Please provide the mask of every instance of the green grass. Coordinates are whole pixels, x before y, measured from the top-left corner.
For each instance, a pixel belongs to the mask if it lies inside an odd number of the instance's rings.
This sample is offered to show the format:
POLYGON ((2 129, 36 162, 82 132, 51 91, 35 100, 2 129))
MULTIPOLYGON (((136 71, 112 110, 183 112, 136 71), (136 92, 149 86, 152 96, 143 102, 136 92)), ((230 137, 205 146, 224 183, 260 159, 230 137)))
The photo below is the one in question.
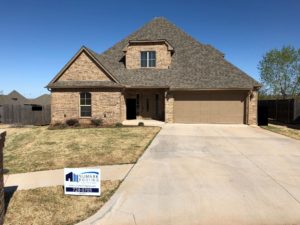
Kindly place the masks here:
POLYGON ((4 168, 9 170, 9 173, 18 173, 45 170, 56 169, 67 167, 80 167, 131 163, 135 163, 161 128, 155 127, 132 127, 110 128, 65 129, 59 130, 48 130, 47 127, 32 127, 30 128, 5 128, 7 132, 6 140, 4 150, 4 168))

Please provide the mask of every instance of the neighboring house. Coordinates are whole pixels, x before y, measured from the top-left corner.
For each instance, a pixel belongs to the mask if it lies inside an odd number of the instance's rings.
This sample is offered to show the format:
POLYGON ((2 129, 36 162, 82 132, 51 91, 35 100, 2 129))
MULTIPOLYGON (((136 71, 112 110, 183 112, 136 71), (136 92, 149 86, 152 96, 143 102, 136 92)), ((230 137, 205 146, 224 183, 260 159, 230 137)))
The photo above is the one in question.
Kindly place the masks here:
POLYGON ((77 118, 82 122, 89 122, 92 117, 102 118, 105 123, 121 122, 127 119, 152 119, 164 121, 171 123, 214 123, 257 124, 257 94, 260 84, 245 73, 224 59, 224 54, 209 45, 202 44, 163 18, 155 18, 141 28, 100 55, 83 46, 46 87, 51 91, 51 101, 52 123, 63 122, 69 118, 77 118))
POLYGON ((0 123, 12 123, 31 124, 35 124, 37 125, 42 124, 46 124, 50 122, 50 105, 51 99, 49 94, 45 94, 34 99, 28 99, 16 91, 15 90, 7 95, 0 95, 0 123))

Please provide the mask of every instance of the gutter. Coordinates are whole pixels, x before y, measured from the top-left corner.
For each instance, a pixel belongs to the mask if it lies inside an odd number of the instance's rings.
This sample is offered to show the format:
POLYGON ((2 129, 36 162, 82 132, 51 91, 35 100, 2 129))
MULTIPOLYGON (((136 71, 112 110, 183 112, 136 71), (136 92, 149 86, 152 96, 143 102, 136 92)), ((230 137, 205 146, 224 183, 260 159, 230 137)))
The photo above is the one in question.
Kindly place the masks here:
POLYGON ((170 87, 168 86, 126 86, 125 84, 124 88, 127 89, 139 89, 137 88, 142 89, 170 89, 170 87))
POLYGON ((170 88, 170 91, 222 91, 239 90, 243 90, 248 91, 253 89, 251 88, 170 88))

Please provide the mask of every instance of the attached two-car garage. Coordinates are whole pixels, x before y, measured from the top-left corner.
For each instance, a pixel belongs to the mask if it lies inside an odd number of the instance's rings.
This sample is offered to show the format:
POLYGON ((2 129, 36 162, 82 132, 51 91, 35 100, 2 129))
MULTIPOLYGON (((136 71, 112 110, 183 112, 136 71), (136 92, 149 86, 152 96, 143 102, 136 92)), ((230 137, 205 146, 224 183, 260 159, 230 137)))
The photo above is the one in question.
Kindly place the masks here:
POLYGON ((245 108, 247 96, 247 91, 242 91, 239 90, 235 91, 196 91, 174 92, 174 123, 198 123, 241 124, 245 123, 246 120, 245 115, 245 108))

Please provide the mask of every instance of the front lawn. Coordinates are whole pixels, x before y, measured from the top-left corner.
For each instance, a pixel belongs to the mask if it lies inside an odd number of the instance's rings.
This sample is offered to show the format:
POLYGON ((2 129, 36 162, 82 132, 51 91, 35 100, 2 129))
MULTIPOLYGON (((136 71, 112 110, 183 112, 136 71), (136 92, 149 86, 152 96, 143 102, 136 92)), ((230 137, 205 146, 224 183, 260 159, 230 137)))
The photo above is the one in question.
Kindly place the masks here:
POLYGON ((14 193, 11 198, 6 212, 4 225, 59 225, 68 225, 77 223, 87 218, 92 215, 101 208, 106 201, 110 198, 120 184, 120 181, 102 181, 101 188, 101 197, 81 196, 68 196, 64 195, 62 186, 39 188, 30 190, 21 190, 14 193))
POLYGON ((284 125, 270 124, 270 122, 268 126, 263 126, 261 127, 270 131, 284 135, 292 138, 300 140, 300 129, 292 128, 284 125))
POLYGON ((155 127, 131 127, 109 128, 64 129, 60 130, 48 130, 47 127, 31 127, 29 128, 5 128, 7 133, 4 151, 4 168, 9 170, 9 173, 19 173, 44 170, 57 169, 67 167, 82 167, 116 164, 135 163, 161 128, 155 127))

